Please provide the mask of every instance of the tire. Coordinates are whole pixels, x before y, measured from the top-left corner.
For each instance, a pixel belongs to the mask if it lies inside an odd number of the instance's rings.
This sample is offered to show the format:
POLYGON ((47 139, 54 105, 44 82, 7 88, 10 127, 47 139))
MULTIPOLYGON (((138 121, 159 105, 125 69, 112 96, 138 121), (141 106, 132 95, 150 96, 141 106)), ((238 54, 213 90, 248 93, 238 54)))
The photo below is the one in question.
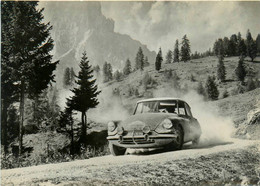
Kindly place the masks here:
POLYGON ((167 149, 172 150, 181 150, 183 146, 184 134, 182 129, 178 124, 175 128, 177 136, 176 140, 175 140, 170 144, 169 145, 168 147, 167 145, 167 149))
POLYGON ((126 148, 115 146, 117 145, 113 145, 110 141, 109 143, 109 147, 110 151, 113 156, 117 156, 124 155, 126 151, 126 148))

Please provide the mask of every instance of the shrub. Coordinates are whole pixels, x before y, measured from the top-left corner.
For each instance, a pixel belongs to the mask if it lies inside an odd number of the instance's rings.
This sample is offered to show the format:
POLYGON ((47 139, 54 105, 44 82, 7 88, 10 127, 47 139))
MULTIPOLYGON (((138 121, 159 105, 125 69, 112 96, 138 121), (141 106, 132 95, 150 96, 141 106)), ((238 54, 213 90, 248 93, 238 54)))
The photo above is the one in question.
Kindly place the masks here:
POLYGON ((224 98, 228 97, 229 95, 228 91, 225 89, 222 96, 224 98))
POLYGON ((255 81, 251 78, 249 79, 248 79, 246 87, 246 91, 250 91, 256 89, 257 87, 257 82, 255 81))

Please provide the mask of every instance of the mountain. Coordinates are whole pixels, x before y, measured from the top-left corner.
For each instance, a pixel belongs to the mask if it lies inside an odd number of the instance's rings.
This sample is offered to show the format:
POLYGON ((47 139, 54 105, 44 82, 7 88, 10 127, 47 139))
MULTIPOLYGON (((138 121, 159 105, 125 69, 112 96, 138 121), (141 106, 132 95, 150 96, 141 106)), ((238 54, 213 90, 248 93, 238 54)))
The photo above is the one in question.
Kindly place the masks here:
POLYGON ((55 2, 41 2, 40 6, 45 8, 44 13, 45 20, 50 22, 53 27, 51 33, 55 42, 54 53, 54 58, 61 60, 57 70, 58 82, 61 77, 62 79, 63 72, 66 67, 73 67, 77 70, 80 59, 83 52, 85 49, 92 65, 98 65, 102 68, 105 61, 111 63, 114 69, 122 69, 127 58, 129 58, 133 65, 138 48, 142 47, 145 56, 148 56, 149 62, 152 63, 155 59, 156 53, 149 51, 147 47, 138 41, 134 40, 129 36, 114 32, 114 20, 107 18, 102 14, 100 2, 63 2, 57 1, 55 2))

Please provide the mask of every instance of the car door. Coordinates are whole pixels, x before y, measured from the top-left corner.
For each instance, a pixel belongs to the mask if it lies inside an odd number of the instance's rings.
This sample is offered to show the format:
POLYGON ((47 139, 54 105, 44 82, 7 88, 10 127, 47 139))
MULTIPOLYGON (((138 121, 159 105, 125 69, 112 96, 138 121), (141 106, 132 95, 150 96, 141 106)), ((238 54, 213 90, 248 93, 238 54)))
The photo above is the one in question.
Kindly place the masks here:
POLYGON ((195 119, 192 115, 190 107, 187 103, 184 103, 187 116, 189 119, 189 123, 190 121, 189 126, 191 139, 189 140, 197 139, 195 138, 199 137, 201 132, 199 123, 198 123, 197 119, 195 119))
POLYGON ((191 121, 191 117, 188 116, 185 106, 185 103, 182 101, 178 101, 178 116, 182 118, 182 126, 184 130, 184 142, 190 141, 192 139, 191 132, 191 124, 190 126, 191 121))

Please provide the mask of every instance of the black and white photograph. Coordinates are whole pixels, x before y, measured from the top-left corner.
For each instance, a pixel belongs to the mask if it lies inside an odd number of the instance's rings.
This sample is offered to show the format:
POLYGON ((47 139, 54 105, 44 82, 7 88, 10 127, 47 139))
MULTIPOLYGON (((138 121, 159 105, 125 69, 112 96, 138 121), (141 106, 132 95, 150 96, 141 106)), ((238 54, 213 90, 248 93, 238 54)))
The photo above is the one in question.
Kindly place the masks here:
POLYGON ((91 185, 96 186, 109 185, 113 186, 194 185, 227 186, 248 185, 260 185, 260 10, 260 1, 77 1, 19 1, 1 1, 1 150, 1 175, 0 186, 80 186, 91 185))

